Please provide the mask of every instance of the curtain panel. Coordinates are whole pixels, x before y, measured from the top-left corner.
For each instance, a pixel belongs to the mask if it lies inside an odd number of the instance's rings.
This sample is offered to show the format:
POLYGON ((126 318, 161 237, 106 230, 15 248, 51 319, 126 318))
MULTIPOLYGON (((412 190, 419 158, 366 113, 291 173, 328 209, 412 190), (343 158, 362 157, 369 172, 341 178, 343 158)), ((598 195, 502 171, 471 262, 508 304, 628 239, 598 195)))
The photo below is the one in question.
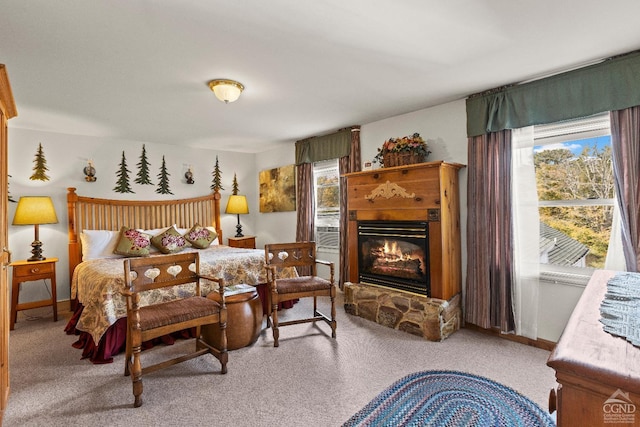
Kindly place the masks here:
POLYGON ((640 271, 640 187, 638 183, 640 179, 640 105, 620 111, 614 111, 610 113, 611 124, 612 146, 615 186, 620 214, 623 250, 627 271, 636 272, 640 271))
POLYGON ((625 55, 609 59, 597 64, 528 83, 516 85, 469 97, 466 102, 467 114, 467 133, 469 137, 477 136, 492 132, 583 117, 607 111, 624 109, 640 104, 640 50, 625 55))
POLYGON ((515 327, 512 302, 513 270, 513 259, 511 217, 511 131, 503 131, 468 139, 468 179, 467 276, 464 309, 466 321, 486 329, 497 327, 503 332, 512 332, 515 327))
POLYGON ((512 130, 512 170, 511 179, 513 251, 513 296, 515 324, 515 334, 534 339, 538 338, 538 316, 539 294, 540 260, 540 222, 538 206, 538 198, 534 159, 534 126, 512 130))
POLYGON ((340 231, 339 258, 340 262, 339 281, 340 290, 344 288, 344 283, 349 279, 348 244, 348 225, 347 202, 348 197, 347 190, 347 179, 344 174, 361 171, 360 126, 351 128, 351 154, 347 157, 343 157, 339 159, 340 185, 340 231))
MULTIPOLYGON (((296 166, 297 183, 296 190, 297 209, 296 238, 296 242, 313 241, 315 238, 314 234, 315 230, 315 206, 313 190, 313 164, 309 163, 303 163, 296 166)), ((298 268, 298 274, 303 275, 308 275, 312 273, 308 266, 302 266, 298 268)))

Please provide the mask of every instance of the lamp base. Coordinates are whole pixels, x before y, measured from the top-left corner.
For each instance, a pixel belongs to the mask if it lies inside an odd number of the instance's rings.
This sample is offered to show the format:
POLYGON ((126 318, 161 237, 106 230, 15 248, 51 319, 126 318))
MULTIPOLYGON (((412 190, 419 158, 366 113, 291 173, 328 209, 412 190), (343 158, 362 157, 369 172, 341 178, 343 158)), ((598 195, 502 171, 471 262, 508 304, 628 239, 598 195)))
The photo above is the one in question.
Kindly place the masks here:
POLYGON ((242 226, 238 223, 236 226, 236 232, 237 230, 235 237, 244 237, 244 235, 242 233, 242 226))
POLYGON ((26 261, 31 262, 38 261, 42 261, 46 259, 46 257, 42 256, 42 252, 41 245, 42 247, 42 242, 38 240, 36 240, 31 243, 32 248, 32 252, 31 250, 32 256, 26 261))

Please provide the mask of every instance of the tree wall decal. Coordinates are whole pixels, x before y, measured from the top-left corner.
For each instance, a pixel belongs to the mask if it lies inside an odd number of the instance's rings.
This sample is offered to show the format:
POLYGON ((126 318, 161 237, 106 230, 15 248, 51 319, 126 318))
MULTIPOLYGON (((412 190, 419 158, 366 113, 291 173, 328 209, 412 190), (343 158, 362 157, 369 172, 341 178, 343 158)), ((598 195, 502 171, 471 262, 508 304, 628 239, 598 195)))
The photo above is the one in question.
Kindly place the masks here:
POLYGON ((150 164, 147 159, 146 150, 145 146, 143 143, 142 152, 140 157, 140 161, 141 162, 137 163, 138 170, 136 178, 134 182, 138 184, 147 185, 154 185, 150 179, 149 174, 150 164))
POLYGON ((34 180, 49 181, 50 177, 44 172, 48 171, 46 164, 46 160, 41 143, 39 143, 38 149, 34 161, 35 164, 33 168, 34 173, 30 176, 29 180, 34 180))
POLYGON ((234 173, 234 175, 232 187, 232 195, 238 195, 239 189, 236 173, 234 173))
POLYGON ((167 170, 165 160, 165 155, 162 158, 162 163, 159 175, 158 173, 159 183, 155 193, 164 194, 174 194, 170 191, 169 184, 169 178, 170 174, 167 170))
POLYGON ((116 173, 117 177, 118 177, 116 185, 112 190, 119 193, 134 193, 130 186, 129 179, 129 175, 130 171, 127 169, 127 165, 125 156, 125 152, 123 151, 119 169, 116 173))
POLYGON ((215 191, 225 190, 224 189, 221 184, 221 172, 219 166, 218 156, 216 156, 216 160, 214 170, 212 174, 213 176, 212 184, 210 188, 215 191))

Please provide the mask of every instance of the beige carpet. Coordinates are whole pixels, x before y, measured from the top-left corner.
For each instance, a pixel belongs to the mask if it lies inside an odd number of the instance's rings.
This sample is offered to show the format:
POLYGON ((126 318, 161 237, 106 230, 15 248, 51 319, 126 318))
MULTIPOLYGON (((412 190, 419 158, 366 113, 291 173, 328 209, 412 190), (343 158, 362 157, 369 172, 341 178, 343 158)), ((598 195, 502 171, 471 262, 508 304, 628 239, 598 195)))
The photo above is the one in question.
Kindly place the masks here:
MULTIPOLYGON (((556 385, 553 370, 546 366, 547 351, 467 330, 458 331, 443 342, 430 342, 409 334, 393 330, 345 313, 340 292, 337 306, 338 316, 337 340, 330 339, 330 328, 325 323, 288 326, 280 329, 280 348, 274 348, 271 332, 265 330, 253 346, 230 352, 227 375, 220 375, 220 365, 212 356, 207 355, 149 375, 144 378, 143 406, 132 408, 133 397, 130 378, 123 376, 123 355, 116 357, 113 364, 95 365, 80 359, 81 351, 70 347, 75 338, 63 332, 66 320, 52 321, 52 314, 43 309, 43 318, 31 321, 20 319, 10 337, 11 393, 4 419, 4 426, 159 426, 203 425, 264 426, 339 426, 384 389, 395 381, 412 372, 435 369, 457 370, 484 376, 517 390, 547 410, 548 391, 556 385)), ((193 345, 192 341, 184 341, 172 346, 158 347, 142 357, 179 351, 182 345, 193 345)), ((294 317, 302 310, 311 311, 309 303, 299 303, 293 309, 282 311, 281 319, 294 317)))

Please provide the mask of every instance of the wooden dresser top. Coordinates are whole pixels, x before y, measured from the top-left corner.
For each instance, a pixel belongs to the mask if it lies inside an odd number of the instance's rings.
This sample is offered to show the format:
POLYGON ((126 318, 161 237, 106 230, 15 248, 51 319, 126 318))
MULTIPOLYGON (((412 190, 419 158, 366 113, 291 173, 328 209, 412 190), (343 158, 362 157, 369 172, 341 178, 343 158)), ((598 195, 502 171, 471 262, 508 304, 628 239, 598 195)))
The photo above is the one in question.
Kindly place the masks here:
POLYGON ((608 280, 614 276, 617 272, 608 270, 597 270, 593 275, 574 310, 555 348, 549 358, 547 364, 558 372, 570 374, 588 379, 595 382, 607 384, 629 392, 640 393, 640 348, 634 346, 623 338, 614 336, 604 331, 600 319, 600 306, 605 296, 608 280))

